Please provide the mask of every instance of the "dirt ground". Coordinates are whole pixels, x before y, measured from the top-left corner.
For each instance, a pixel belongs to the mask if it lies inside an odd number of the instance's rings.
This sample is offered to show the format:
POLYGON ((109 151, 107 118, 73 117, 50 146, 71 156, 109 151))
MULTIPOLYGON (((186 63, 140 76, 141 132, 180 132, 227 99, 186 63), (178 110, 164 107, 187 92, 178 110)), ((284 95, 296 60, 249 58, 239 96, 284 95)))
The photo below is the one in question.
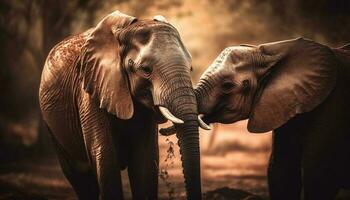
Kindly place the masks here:
MULTIPOLYGON (((249 199, 251 200, 268 199, 266 176, 266 169, 270 151, 270 143, 271 133, 256 135, 245 132, 244 122, 234 125, 220 127, 214 137, 207 132, 201 131, 201 147, 202 155, 201 160, 202 186, 205 199, 249 199)), ((77 199, 74 192, 65 178, 55 157, 48 158, 41 157, 34 158, 10 163, 0 163, 0 200, 11 199, 32 199, 36 200, 47 199, 53 200, 66 199, 77 199)), ((160 148, 160 166, 159 187, 159 195, 161 199, 184 199, 185 194, 179 153, 175 137, 165 137, 159 136, 160 148), (167 151, 172 144, 175 153, 169 157, 167 151)), ((127 199, 131 198, 127 175, 123 170, 123 175, 124 193, 127 199)), ((350 196, 344 196, 341 200, 350 199, 350 196)))

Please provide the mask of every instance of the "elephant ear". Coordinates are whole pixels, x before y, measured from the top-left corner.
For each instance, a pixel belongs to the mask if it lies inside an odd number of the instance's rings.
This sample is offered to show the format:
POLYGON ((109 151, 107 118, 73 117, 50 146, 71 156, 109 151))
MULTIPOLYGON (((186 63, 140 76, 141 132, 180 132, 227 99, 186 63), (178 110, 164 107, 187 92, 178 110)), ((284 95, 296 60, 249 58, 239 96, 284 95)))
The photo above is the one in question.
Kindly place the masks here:
POLYGON ((100 108, 105 108, 110 113, 114 114, 121 119, 128 119, 132 117, 134 108, 129 88, 127 75, 123 68, 120 54, 121 46, 117 40, 117 36, 119 31, 134 22, 136 18, 124 14, 118 11, 115 11, 104 18, 92 31, 82 49, 82 53, 79 58, 80 74, 84 90, 90 94, 93 97, 99 99, 100 108))
POLYGON ((249 119, 248 126, 248 131, 257 133, 270 131, 279 127, 298 114, 310 111, 323 102, 330 93, 334 87, 336 82, 337 70, 335 63, 335 57, 332 51, 326 46, 314 42, 310 40, 300 39, 289 40, 280 42, 264 44, 259 46, 263 58, 270 57, 266 60, 273 60, 274 64, 269 67, 269 74, 263 78, 261 88, 256 95, 249 119))

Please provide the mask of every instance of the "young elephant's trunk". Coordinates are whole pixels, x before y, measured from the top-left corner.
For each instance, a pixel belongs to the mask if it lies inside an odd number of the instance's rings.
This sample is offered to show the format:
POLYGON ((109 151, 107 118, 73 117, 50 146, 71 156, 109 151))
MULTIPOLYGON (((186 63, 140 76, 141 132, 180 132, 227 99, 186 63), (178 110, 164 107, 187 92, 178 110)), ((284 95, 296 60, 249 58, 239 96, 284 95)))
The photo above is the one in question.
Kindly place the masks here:
POLYGON ((196 97, 198 108, 198 112, 200 113, 204 113, 206 108, 205 102, 203 102, 204 99, 208 99, 209 101, 209 95, 208 95, 212 88, 211 85, 207 84, 207 82, 203 82, 201 79, 194 90, 195 95, 196 97))

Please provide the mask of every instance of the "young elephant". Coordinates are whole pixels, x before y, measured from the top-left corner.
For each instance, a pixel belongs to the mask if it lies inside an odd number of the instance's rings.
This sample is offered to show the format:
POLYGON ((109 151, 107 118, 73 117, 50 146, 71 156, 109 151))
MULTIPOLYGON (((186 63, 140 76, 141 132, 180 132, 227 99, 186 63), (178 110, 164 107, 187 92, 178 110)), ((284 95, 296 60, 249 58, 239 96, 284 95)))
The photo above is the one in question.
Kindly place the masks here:
POLYGON ((296 200, 302 197, 307 200, 328 200, 334 198, 340 187, 350 187, 350 129, 349 125, 350 113, 350 45, 337 49, 333 49, 306 39, 297 39, 259 45, 260 46, 244 45, 230 47, 224 50, 202 76, 195 90, 199 107, 199 113, 203 114, 203 122, 208 123, 218 122, 225 123, 231 123, 248 118, 248 131, 258 133, 273 130, 273 145, 268 172, 268 179, 271 200, 296 200))
POLYGON ((190 55, 184 46, 176 29, 165 21, 163 17, 157 17, 153 20, 140 20, 117 11, 105 17, 96 27, 64 40, 53 48, 47 59, 43 70, 39 94, 42 113, 52 135, 63 171, 80 199, 123 199, 121 176, 119 170, 127 168, 133 196, 134 199, 157 199, 158 167, 159 162, 157 132, 157 123, 164 122, 165 118, 175 123, 178 134, 187 194, 188 199, 201 199, 200 167, 197 104, 190 77, 191 61, 190 55))

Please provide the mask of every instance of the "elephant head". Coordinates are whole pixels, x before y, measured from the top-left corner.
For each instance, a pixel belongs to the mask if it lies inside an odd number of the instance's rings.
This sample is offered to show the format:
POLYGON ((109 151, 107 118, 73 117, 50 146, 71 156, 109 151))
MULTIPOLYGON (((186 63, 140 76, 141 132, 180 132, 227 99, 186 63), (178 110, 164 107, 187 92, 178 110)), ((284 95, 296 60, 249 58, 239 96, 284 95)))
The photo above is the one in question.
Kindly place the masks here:
POLYGON ((226 123, 231 123, 248 118, 248 131, 257 133, 270 131, 279 127, 298 114, 310 111, 323 102, 333 89, 336 81, 337 70, 334 55, 329 47, 304 39, 300 38, 285 41, 263 44, 258 46, 246 45, 235 46, 227 48, 223 51, 201 77, 199 82, 195 90, 199 107, 199 113, 203 114, 203 120, 207 123, 217 122, 226 123))
POLYGON ((191 57, 182 42, 179 34, 175 28, 165 21, 164 17, 158 16, 151 20, 140 20, 117 11, 107 16, 91 31, 78 60, 78 67, 84 90, 99 101, 100 107, 122 119, 129 119, 133 117, 135 102, 154 111, 155 115, 162 115, 176 125, 182 159, 188 199, 201 199, 199 140, 197 116, 198 116, 196 97, 193 90, 190 76, 191 66, 191 57))

